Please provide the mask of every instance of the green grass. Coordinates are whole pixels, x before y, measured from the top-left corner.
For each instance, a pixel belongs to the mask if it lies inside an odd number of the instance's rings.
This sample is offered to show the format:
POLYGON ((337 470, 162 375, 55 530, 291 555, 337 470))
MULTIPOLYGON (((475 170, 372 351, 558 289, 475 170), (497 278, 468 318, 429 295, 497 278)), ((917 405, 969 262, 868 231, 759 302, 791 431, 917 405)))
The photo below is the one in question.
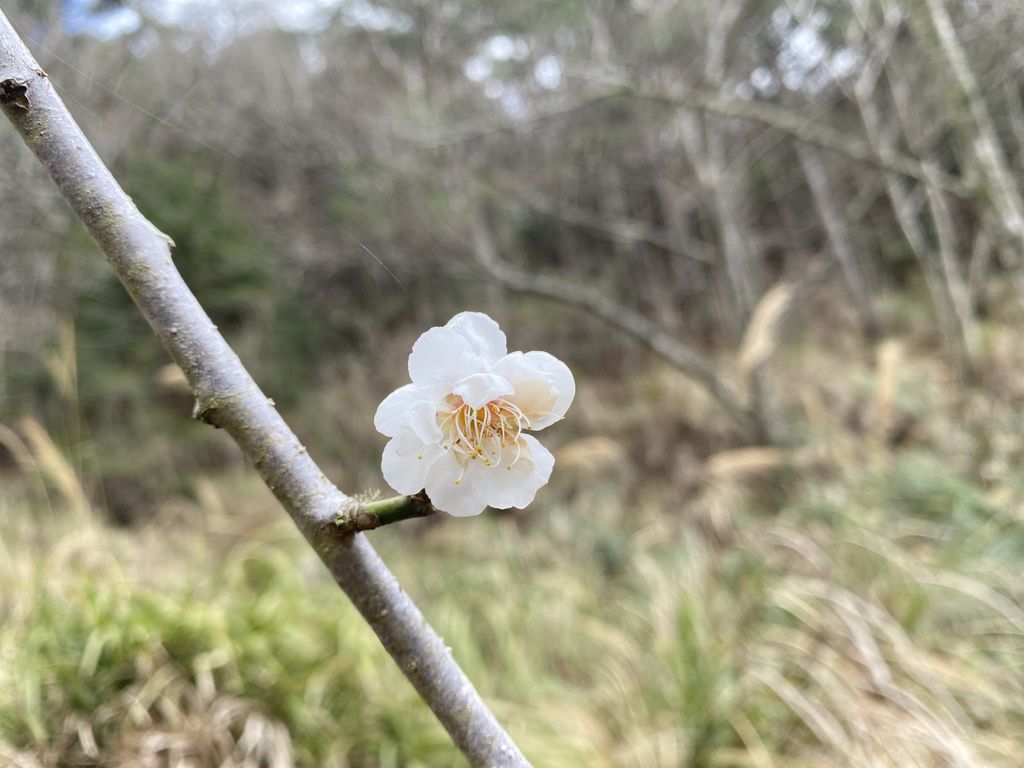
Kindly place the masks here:
MULTIPOLYGON (((999 511, 980 488, 917 452, 906 452, 885 468, 823 478, 778 479, 782 508, 758 509, 757 495, 733 479, 709 485, 694 509, 716 509, 718 536, 699 513, 679 519, 650 506, 622 515, 622 498, 577 492, 521 521, 495 516, 379 531, 372 537, 536 766, 612 766, 1016 765, 1024 727, 1024 615, 1014 570, 1024 538, 1020 523, 999 511)), ((174 765, 179 758, 214 767, 230 757, 242 765, 456 766, 465 764, 356 615, 285 522, 247 528, 273 512, 252 479, 224 477, 217 491, 265 505, 263 514, 222 516, 198 510, 183 521, 157 520, 132 533, 54 514, 34 520, 24 503, 9 497, 0 513, 3 524, 0 732, 8 757, 30 765, 174 765)))
MULTIPOLYGON (((789 348, 774 380, 802 446, 791 451, 732 451, 713 411, 680 376, 655 369, 581 389, 573 419, 550 439, 560 462, 552 484, 524 514, 410 521, 369 535, 535 766, 740 768, 1018 766, 1024 735, 1024 487, 1015 470, 1024 458, 1024 420, 1012 389, 965 389, 950 380, 928 352, 899 351, 887 368, 853 356, 842 360, 843 377, 816 375, 839 365, 822 344, 789 348)), ((254 476, 221 468, 206 476, 176 456, 195 444, 150 437, 141 450, 166 457, 185 495, 167 490, 155 515, 139 514, 134 528, 109 528, 88 508, 89 467, 77 471, 40 427, 19 426, 31 439, 16 452, 21 470, 0 484, 0 763, 29 768, 76 766, 315 767, 464 766, 441 729, 254 476)), ((372 412, 374 386, 354 373, 309 402, 331 440, 350 416, 331 411, 342 401, 353 414, 372 412)), ((336 455, 345 487, 378 478, 371 459, 379 443, 368 422, 352 425, 336 455)), ((1017 345, 1004 345, 1008 358, 990 361, 991 381, 1015 382, 1017 345)))

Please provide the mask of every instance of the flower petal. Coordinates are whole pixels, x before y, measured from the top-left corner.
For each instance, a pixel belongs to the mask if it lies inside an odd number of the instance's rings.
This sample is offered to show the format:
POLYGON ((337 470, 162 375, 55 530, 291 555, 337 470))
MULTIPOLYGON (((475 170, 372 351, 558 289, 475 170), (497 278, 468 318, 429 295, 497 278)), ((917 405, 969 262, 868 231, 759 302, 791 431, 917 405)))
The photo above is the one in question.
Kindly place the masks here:
POLYGON ((483 371, 488 363, 476 353, 468 340, 462 335, 449 328, 434 327, 423 333, 415 343, 408 361, 410 379, 431 399, 441 398, 450 393, 453 383, 472 374, 483 371))
POLYGON ((410 447, 407 439, 411 432, 405 431, 401 438, 396 438, 389 441, 383 452, 381 468, 386 482, 396 491, 401 494, 414 494, 425 488, 427 476, 434 464, 447 455, 438 445, 421 445, 419 451, 405 451, 410 447), (400 452, 400 441, 405 443, 400 452))
POLYGON ((575 382, 571 372, 565 364, 547 352, 533 351, 527 353, 515 352, 505 356, 494 364, 493 371, 511 382, 515 387, 515 392, 507 399, 522 409, 530 421, 530 430, 540 430, 560 420, 571 405, 575 395, 575 382))
POLYGON ((403 426, 413 432, 424 443, 438 443, 442 440, 444 435, 437 422, 437 407, 431 402, 421 400, 413 405, 406 413, 403 426))
POLYGON ((374 419, 374 425, 380 433, 390 437, 395 437, 406 423, 407 414, 418 402, 427 401, 426 394, 414 384, 407 384, 388 395, 378 407, 374 419))
POLYGON ((525 434, 521 439, 520 454, 516 461, 516 446, 507 446, 499 463, 474 477, 473 482, 477 486, 488 505, 497 508, 524 508, 532 502, 538 490, 548 482, 555 462, 554 456, 535 438, 525 434))
POLYGON ((393 450, 401 457, 406 457, 418 455, 423 451, 425 444, 413 431, 407 428, 404 428, 389 442, 394 443, 393 450))
POLYGON ((455 384, 451 392, 462 397, 463 401, 473 408, 480 408, 492 400, 511 394, 515 391, 515 387, 505 378, 493 374, 477 373, 462 379, 455 384))
POLYGON ((464 470, 457 460, 449 453, 442 451, 442 456, 434 462, 426 478, 425 489, 435 507, 454 516, 471 516, 480 514, 487 506, 477 484, 468 479, 479 472, 480 462, 473 462, 464 470))
POLYGON ((486 314, 477 312, 462 312, 453 317, 445 326, 466 338, 474 352, 488 362, 493 362, 506 354, 507 348, 506 336, 495 321, 486 314))

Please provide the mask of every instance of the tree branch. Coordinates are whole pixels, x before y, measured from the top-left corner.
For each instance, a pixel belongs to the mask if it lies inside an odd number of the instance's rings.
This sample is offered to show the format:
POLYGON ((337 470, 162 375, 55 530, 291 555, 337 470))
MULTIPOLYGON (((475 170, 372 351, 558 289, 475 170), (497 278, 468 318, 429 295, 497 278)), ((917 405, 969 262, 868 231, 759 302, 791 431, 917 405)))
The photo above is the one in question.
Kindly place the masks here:
POLYGON ((694 238, 673 238, 672 234, 648 222, 623 216, 616 216, 605 211, 590 210, 570 204, 558 205, 535 190, 521 189, 511 189, 492 186, 490 192, 500 198, 515 198, 511 206, 535 212, 560 221, 565 224, 589 229, 626 242, 647 243, 670 253, 708 264, 716 263, 711 254, 712 245, 694 238))
POLYGON ((329 536, 323 529, 350 501, 322 472, 232 351, 179 275, 170 256, 171 241, 144 218, 108 171, 5 16, 0 11, 0 107, 49 174, 99 246, 165 348, 185 374, 197 398, 197 416, 229 433, 253 464, 337 581, 473 766, 525 766, 529 764, 489 710, 438 635, 433 630, 363 535, 329 536))
POLYGON ((361 503, 352 500, 331 523, 339 535, 347 535, 376 528, 410 519, 430 516, 438 512, 424 492, 409 496, 401 496, 361 503))
POLYGON ((880 150, 868 143, 808 119, 804 116, 768 102, 727 98, 711 92, 693 88, 679 91, 674 91, 643 85, 621 78, 591 71, 569 69, 572 74, 619 89, 619 94, 700 112, 704 112, 756 122, 782 132, 796 139, 845 156, 854 161, 925 183, 936 184, 945 191, 959 198, 972 198, 975 194, 974 184, 944 173, 933 175, 926 173, 920 162, 891 148, 880 150))
POLYGON ((529 127, 578 113, 603 103, 625 98, 638 99, 755 122, 783 133, 795 139, 844 156, 858 163, 926 183, 933 183, 958 198, 969 199, 977 195, 974 180, 942 173, 930 180, 918 160, 890 148, 880 153, 863 140, 809 120, 803 115, 764 101, 745 101, 695 89, 677 92, 643 86, 628 81, 595 74, 592 70, 583 70, 566 67, 569 74, 608 86, 612 89, 591 95, 576 102, 536 114, 527 120, 495 123, 491 117, 471 123, 448 126, 437 130, 431 136, 402 136, 403 140, 421 147, 434 149, 468 142, 495 135, 520 132, 529 127))
POLYGON ((796 148, 797 155, 810 189, 813 202, 821 220, 831 252, 839 264, 848 290, 852 296, 864 333, 873 338, 879 334, 880 326, 873 305, 865 274, 854 247, 854 241, 839 203, 833 193, 834 189, 825 164, 814 146, 800 143, 796 148))
POLYGON ((875 154, 868 144, 785 110, 764 102, 729 100, 696 90, 680 95, 672 94, 640 93, 641 96, 714 113, 719 115, 740 118, 760 123, 790 135, 796 139, 845 156, 860 163, 902 175, 924 183, 936 183, 944 190, 958 197, 969 198, 975 194, 972 186, 953 176, 940 174, 931 180, 918 161, 890 150, 875 154))
POLYGON ((717 374, 709 363, 697 352, 665 332, 639 313, 579 284, 548 275, 533 275, 511 268, 500 259, 496 245, 481 212, 471 205, 474 250, 477 260, 489 275, 513 291, 529 294, 579 307, 616 330, 635 339, 701 386, 723 409, 750 439, 762 439, 764 431, 756 416, 717 374))
MULTIPOLYGON (((927 0, 912 6, 925 8, 936 39, 939 52, 966 105, 973 133, 969 142, 982 171, 986 193, 999 214, 999 222, 1009 237, 1014 240, 1018 259, 1024 256, 1024 200, 1011 172, 1000 144, 996 128, 966 54, 959 40, 944 0, 927 0)), ((927 33, 921 33, 927 45, 927 33)))
MULTIPOLYGON (((967 365, 958 322, 950 302, 943 276, 935 263, 924 231, 918 217, 918 207, 906 185, 905 180, 892 173, 886 173, 884 177, 888 197, 898 224, 907 243, 921 268, 941 335, 958 368, 965 369, 967 365)), ((870 92, 865 88, 855 88, 855 100, 866 130, 872 142, 879 146, 885 146, 893 141, 882 124, 881 113, 870 92)))

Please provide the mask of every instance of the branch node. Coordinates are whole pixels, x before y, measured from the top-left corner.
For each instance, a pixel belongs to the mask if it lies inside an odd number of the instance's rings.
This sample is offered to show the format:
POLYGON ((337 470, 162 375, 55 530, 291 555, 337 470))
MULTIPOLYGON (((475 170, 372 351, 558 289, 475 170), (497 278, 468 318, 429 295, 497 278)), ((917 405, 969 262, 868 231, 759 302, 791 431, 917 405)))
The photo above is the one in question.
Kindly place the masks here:
POLYGON ((359 532, 371 530, 407 519, 430 516, 437 511, 424 491, 410 496, 401 496, 369 502, 364 502, 351 498, 344 504, 338 515, 328 526, 333 526, 333 533, 346 537, 359 532))
POLYGON ((214 418, 218 406, 215 400, 208 400, 204 402, 201 398, 197 398, 193 406, 192 414, 192 418, 198 421, 209 425, 219 429, 220 425, 214 418))
POLYGON ((244 390, 233 391, 222 394, 197 394, 192 413, 192 418, 220 429, 223 425, 217 415, 223 410, 226 411, 238 403, 245 394, 244 390))
POLYGON ((0 105, 12 105, 22 110, 26 111, 30 108, 30 103, 27 95, 27 85, 22 81, 17 80, 13 78, 9 78, 0 82, 0 105))

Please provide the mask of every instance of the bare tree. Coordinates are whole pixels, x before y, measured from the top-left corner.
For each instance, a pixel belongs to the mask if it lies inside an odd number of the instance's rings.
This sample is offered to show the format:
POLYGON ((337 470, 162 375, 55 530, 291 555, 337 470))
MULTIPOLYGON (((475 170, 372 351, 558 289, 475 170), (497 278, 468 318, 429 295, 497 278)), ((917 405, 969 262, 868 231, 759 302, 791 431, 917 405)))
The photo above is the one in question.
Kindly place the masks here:
POLYGON ((1008 237, 1014 242, 1018 260, 1024 256, 1024 200, 1006 160, 1004 151, 999 141, 995 125, 969 60, 959 40, 945 0, 927 0, 914 4, 927 18, 930 28, 925 30, 923 24, 919 25, 921 39, 927 46, 934 38, 936 42, 937 58, 945 67, 959 91, 959 96, 966 105, 968 134, 965 138, 982 170, 985 190, 993 206, 1000 213, 1000 222, 1008 237))
POLYGON ((815 206, 822 221, 831 252, 839 265, 848 290, 857 309, 863 329, 871 337, 876 336, 880 329, 861 261, 855 249, 853 236, 833 192, 832 181, 816 147, 812 145, 798 142, 796 148, 800 162, 808 181, 815 206))
POLYGON ((740 399, 715 371, 713 365, 697 352, 670 335, 646 318, 587 287, 549 275, 531 274, 511 267, 501 259, 491 229, 478 208, 471 212, 475 256, 490 276, 512 290, 576 306, 647 347, 698 384, 714 399, 750 439, 763 438, 764 431, 755 414, 740 399))

